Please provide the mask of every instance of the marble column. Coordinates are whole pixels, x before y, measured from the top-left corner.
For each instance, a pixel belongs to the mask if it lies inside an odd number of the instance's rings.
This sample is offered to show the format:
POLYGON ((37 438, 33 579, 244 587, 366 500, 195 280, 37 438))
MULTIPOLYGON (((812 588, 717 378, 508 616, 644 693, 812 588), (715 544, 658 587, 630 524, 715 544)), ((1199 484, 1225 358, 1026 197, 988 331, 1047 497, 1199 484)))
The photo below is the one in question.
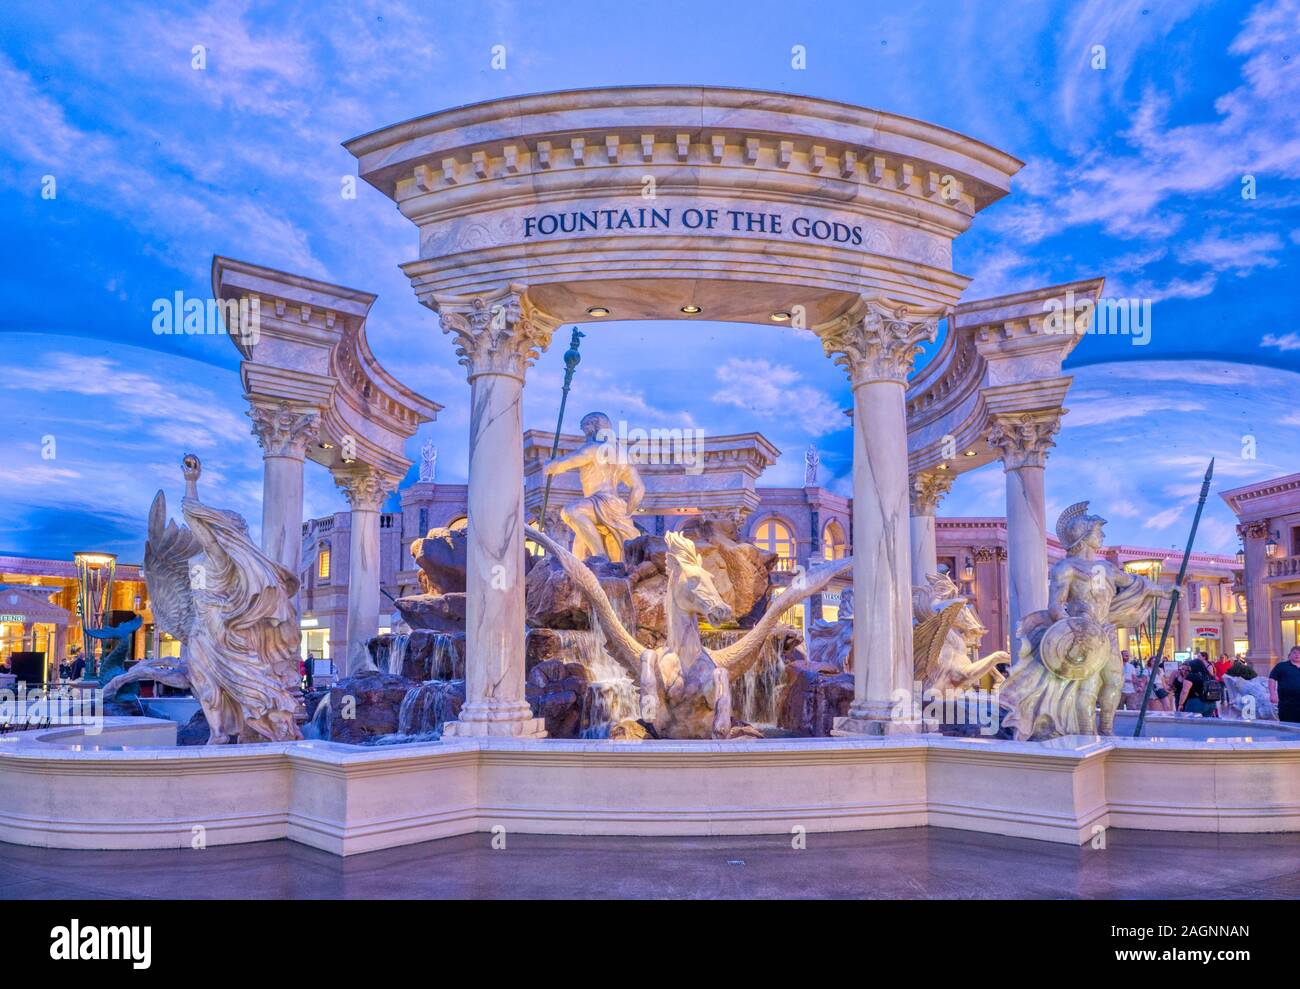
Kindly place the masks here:
POLYGON ((1271 641, 1271 632, 1274 622, 1271 596, 1264 580, 1268 573, 1268 558, 1264 547, 1270 531, 1268 519, 1238 523, 1237 530, 1245 554, 1243 585, 1247 589, 1248 605, 1246 616, 1248 647, 1247 660, 1258 673, 1266 675, 1278 658, 1274 653, 1271 641))
POLYGON ((844 734, 884 734, 917 730, 910 703, 900 704, 912 694, 911 568, 906 410, 904 397, 906 381, 921 341, 934 339, 938 316, 910 316, 906 307, 871 300, 844 319, 820 331, 825 352, 848 372, 853 394, 854 447, 853 480, 854 697, 847 718, 836 719, 834 731, 844 734))
POLYGON ((368 641, 377 634, 380 611, 380 513, 384 501, 396 483, 394 479, 369 466, 353 465, 334 470, 335 483, 344 491, 350 506, 350 529, 345 656, 339 670, 340 677, 346 677, 373 666, 368 647, 368 641))
POLYGON ((935 572, 937 568, 936 527, 936 512, 938 503, 951 488, 955 475, 950 471, 930 471, 919 473, 910 479, 909 487, 910 501, 910 531, 911 575, 912 585, 925 587, 927 575, 935 572))
POLYGON ((472 306, 439 304, 443 330, 454 335, 469 382, 471 410, 467 503, 466 632, 466 698, 457 721, 445 725, 446 736, 507 736, 540 738, 546 735, 543 719, 535 718, 525 698, 524 506, 521 401, 526 371, 549 343, 555 324, 528 308, 521 289, 513 286, 510 295, 489 303, 477 299, 472 306))
POLYGON ((1044 484, 1046 458, 1060 424, 1061 411, 1056 410, 993 418, 988 442, 1000 452, 1004 470, 1006 493, 1009 605, 1009 625, 1013 665, 1020 658, 1019 624, 1023 616, 1048 607, 1048 577, 1046 513, 1044 484))
POLYGON ((262 547, 264 553, 297 575, 300 569, 303 503, 303 473, 306 447, 317 440, 321 419, 317 410, 295 410, 289 403, 264 401, 250 396, 249 416, 253 424, 253 432, 264 452, 262 547))

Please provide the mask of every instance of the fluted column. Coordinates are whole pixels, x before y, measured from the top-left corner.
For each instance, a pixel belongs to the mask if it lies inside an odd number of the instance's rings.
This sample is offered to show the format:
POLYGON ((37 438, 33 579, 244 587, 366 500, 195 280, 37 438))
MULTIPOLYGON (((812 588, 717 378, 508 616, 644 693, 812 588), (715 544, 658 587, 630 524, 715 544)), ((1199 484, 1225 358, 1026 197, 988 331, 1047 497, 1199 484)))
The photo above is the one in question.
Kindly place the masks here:
POLYGON ((909 479, 910 511, 911 580, 914 586, 925 586, 927 575, 935 572, 937 568, 936 525, 936 512, 938 503, 951 488, 955 475, 950 471, 923 471, 909 479))
POLYGON ((252 430, 263 450, 264 469, 262 535, 262 550, 268 557, 280 563, 296 575, 300 567, 304 461, 307 445, 316 441, 321 426, 318 411, 294 409, 289 403, 265 401, 249 396, 252 430))
POLYGON ((1246 618, 1248 646, 1247 660, 1257 672, 1265 675, 1278 659, 1272 647, 1272 601, 1264 580, 1268 572, 1268 559, 1265 548, 1270 529, 1268 520, 1253 520, 1237 524, 1237 529, 1245 555, 1243 581, 1248 603, 1246 618))
POLYGON ((380 512, 387 495, 396 487, 396 480, 369 466, 354 465, 334 470, 335 482, 347 497, 350 508, 350 531, 345 653, 340 675, 345 677, 372 666, 367 642, 378 633, 380 608, 380 512))
POLYGON ((1025 615, 1046 608, 1048 603, 1048 567, 1046 542, 1045 467, 1046 458, 1060 424, 1061 409, 1048 411, 995 417, 990 427, 989 444, 999 451, 1003 464, 1006 488, 1009 607, 1009 625, 1013 663, 1018 660, 1020 644, 1018 631, 1020 622, 1025 615))
POLYGON ((545 737, 544 721, 534 717, 524 695, 525 647, 523 463, 521 401, 526 371, 549 343, 555 325, 527 305, 522 287, 512 286, 509 295, 492 301, 476 300, 471 305, 439 304, 443 330, 454 335, 461 364, 465 366, 471 390, 466 588, 466 698, 458 720, 445 726, 445 735, 499 735, 545 737))
MULTIPOLYGON (((849 373, 853 394, 854 447, 853 476, 854 699, 847 718, 836 719, 834 731, 846 734, 878 734, 915 730, 915 724, 901 724, 894 716, 899 698, 910 697, 912 680, 911 571, 905 384, 921 341, 934 339, 938 315, 911 315, 906 307, 871 299, 844 319, 819 331, 825 352, 849 373)), ((910 720, 910 707, 900 715, 910 720)))

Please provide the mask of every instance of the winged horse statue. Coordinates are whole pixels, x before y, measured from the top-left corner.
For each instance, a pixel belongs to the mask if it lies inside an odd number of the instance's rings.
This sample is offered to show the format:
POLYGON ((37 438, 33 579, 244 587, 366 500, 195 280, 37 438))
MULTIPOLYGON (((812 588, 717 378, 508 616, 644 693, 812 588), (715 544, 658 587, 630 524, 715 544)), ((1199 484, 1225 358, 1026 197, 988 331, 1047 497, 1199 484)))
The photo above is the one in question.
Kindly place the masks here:
POLYGON ((1005 678, 995 669, 999 663, 1010 663, 1010 653, 1000 650, 975 661, 970 658, 970 651, 978 646, 988 629, 981 624, 967 598, 961 595, 958 587, 947 574, 926 574, 927 585, 913 587, 913 645, 914 677, 926 690, 957 691, 968 689, 990 673, 996 685, 1005 678))
POLYGON ((726 739, 748 735, 750 731, 732 724, 731 681, 756 662, 762 646, 783 612, 793 605, 825 588, 832 579, 852 566, 851 556, 811 571, 776 597, 758 622, 739 640, 723 649, 709 650, 702 645, 698 622, 701 616, 715 625, 732 617, 730 608, 717 589, 692 540, 675 532, 666 533, 667 596, 666 600, 667 640, 664 647, 656 649, 643 645, 624 627, 593 572, 570 552, 543 533, 528 526, 526 535, 554 555, 591 605, 612 654, 639 682, 643 719, 653 725, 658 737, 678 739, 726 739))
POLYGON ((182 642, 183 662, 164 657, 142 662, 104 686, 107 697, 131 682, 147 678, 190 689, 202 708, 210 729, 209 745, 228 743, 233 735, 240 741, 281 741, 301 739, 297 716, 302 706, 298 668, 299 631, 292 600, 300 583, 294 574, 266 556, 252 542, 242 515, 201 504, 196 489, 202 466, 197 457, 186 454, 182 465, 187 487, 181 510, 188 526, 167 520, 166 496, 159 490, 151 507, 143 568, 156 624, 182 642))

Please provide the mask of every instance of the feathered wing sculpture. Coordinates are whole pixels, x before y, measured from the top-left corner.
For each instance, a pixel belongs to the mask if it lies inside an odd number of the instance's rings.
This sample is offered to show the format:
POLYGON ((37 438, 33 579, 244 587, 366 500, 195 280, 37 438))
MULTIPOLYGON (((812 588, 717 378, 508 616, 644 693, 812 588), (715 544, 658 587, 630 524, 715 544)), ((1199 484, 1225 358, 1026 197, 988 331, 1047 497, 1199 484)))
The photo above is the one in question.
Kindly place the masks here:
POLYGON ((729 646, 709 653, 715 664, 734 676, 746 670, 758 657, 763 644, 786 610, 826 588, 834 578, 852 567, 853 557, 846 557, 808 571, 777 596, 757 623, 741 638, 729 646))
MULTIPOLYGON (((756 660, 767 637, 787 609, 828 586, 834 578, 852 566, 852 557, 846 557, 810 571, 776 597, 758 622, 733 644, 718 650, 705 650, 716 665, 734 676, 744 671, 756 660)), ((640 656, 648 649, 627 631, 594 574, 571 553, 548 536, 531 527, 526 527, 527 536, 556 557, 568 576, 575 581, 593 606, 597 619, 616 658, 630 669, 634 676, 638 675, 640 656)))
POLYGON ((614 608, 595 575, 583 562, 549 536, 531 527, 525 527, 527 537, 542 546, 559 561, 567 576, 576 583, 591 604, 614 658, 625 665, 634 678, 639 676, 641 655, 649 648, 639 642, 622 624, 614 608))
POLYGON ((943 650, 948 634, 956 623, 958 617, 967 604, 962 598, 947 604, 938 612, 931 611, 930 616, 913 627, 913 645, 914 681, 929 685, 931 671, 943 650))
POLYGON ((151 506, 144 560, 144 573, 155 623, 160 629, 184 643, 188 640, 196 619, 194 597, 191 587, 190 560, 202 552, 199 542, 189 528, 167 519, 166 497, 163 491, 159 489, 151 506))

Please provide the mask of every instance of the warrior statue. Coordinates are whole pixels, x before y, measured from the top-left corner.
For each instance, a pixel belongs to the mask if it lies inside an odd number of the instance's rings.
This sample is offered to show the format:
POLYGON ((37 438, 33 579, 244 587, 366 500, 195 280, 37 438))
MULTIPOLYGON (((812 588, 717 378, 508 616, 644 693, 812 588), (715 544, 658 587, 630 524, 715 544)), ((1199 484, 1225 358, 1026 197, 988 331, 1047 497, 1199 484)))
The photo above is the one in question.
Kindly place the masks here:
POLYGON ((165 495, 159 490, 151 507, 144 571, 155 619, 159 627, 182 641, 184 664, 163 657, 137 665, 105 686, 106 696, 133 680, 155 679, 177 686, 188 685, 203 710, 210 730, 209 744, 224 744, 234 735, 240 741, 284 741, 302 738, 295 719, 302 705, 298 661, 299 631, 292 600, 298 589, 297 576, 262 553, 249 538, 246 521, 235 512, 212 508, 199 502, 196 484, 202 470, 198 458, 187 454, 182 463, 187 490, 181 508, 188 527, 167 520, 165 495))
POLYGON ((563 508, 561 517, 574 533, 573 553, 579 560, 602 554, 614 563, 623 560, 623 543, 639 534, 632 517, 646 493, 637 468, 618 455, 616 446, 612 441, 612 423, 608 416, 600 412, 590 412, 579 423, 587 441, 571 454, 548 462, 543 473, 551 475, 577 469, 584 497, 563 508), (619 494, 620 485, 626 485, 630 492, 626 499, 619 494))
POLYGON ((1157 601, 1171 597, 1173 588, 1162 588, 1097 556, 1103 544, 1104 519, 1087 513, 1087 501, 1068 507, 1057 520, 1056 533, 1068 556, 1054 565, 1050 573, 1049 609, 1026 615, 1019 624, 1021 651, 1000 694, 1004 725, 1014 729, 1016 740, 1042 740, 1070 734, 1113 734, 1114 715, 1120 700, 1124 675, 1116 628, 1134 626, 1144 621, 1157 601))
POLYGON ((926 575, 927 586, 913 588, 914 627, 913 632, 914 677, 926 690, 959 691, 970 689, 986 676, 991 676, 995 685, 1004 679, 996 668, 999 663, 1009 663, 1010 655, 1005 651, 997 651, 974 661, 969 656, 989 630, 981 624, 969 601, 948 575, 932 573, 926 575))

